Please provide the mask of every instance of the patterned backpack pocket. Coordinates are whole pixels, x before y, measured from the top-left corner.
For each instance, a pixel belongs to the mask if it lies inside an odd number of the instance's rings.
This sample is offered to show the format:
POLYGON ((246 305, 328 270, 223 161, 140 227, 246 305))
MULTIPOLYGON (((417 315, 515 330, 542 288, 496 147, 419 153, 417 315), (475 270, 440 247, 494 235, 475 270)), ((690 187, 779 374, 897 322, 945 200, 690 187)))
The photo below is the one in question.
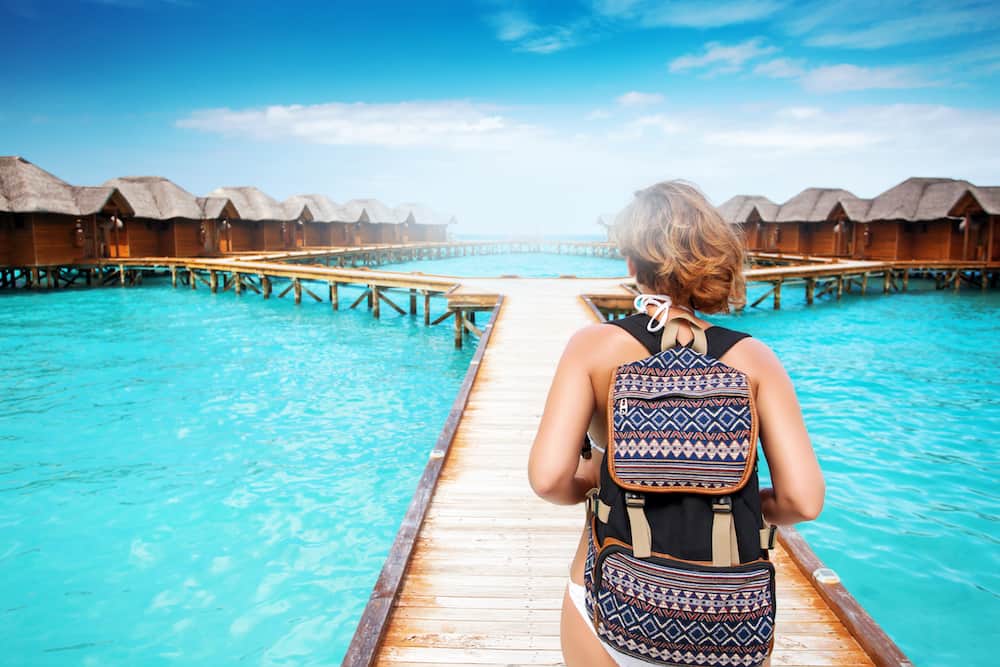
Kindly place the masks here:
POLYGON ((745 485, 755 462, 757 431, 756 409, 748 377, 743 372, 684 348, 667 350, 646 360, 621 367, 614 376, 609 403, 609 462, 612 479, 624 489, 636 492, 685 492, 719 494, 729 493, 745 485))
POLYGON ((601 638, 620 652, 646 660, 671 665, 755 667, 764 663, 773 648, 776 601, 774 565, 766 559, 722 568, 698 564, 658 555, 642 559, 633 557, 629 548, 614 544, 606 546, 597 553, 591 540, 586 571, 587 609, 601 638))

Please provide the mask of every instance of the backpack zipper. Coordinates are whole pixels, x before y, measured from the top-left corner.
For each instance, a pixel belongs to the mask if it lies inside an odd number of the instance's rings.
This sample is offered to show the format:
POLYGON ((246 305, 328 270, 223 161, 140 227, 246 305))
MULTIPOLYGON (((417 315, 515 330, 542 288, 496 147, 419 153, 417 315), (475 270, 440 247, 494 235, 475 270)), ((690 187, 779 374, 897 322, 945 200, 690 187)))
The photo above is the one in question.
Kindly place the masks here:
POLYGON ((625 415, 627 412, 627 398, 620 398, 618 406, 618 411, 619 415, 625 415))

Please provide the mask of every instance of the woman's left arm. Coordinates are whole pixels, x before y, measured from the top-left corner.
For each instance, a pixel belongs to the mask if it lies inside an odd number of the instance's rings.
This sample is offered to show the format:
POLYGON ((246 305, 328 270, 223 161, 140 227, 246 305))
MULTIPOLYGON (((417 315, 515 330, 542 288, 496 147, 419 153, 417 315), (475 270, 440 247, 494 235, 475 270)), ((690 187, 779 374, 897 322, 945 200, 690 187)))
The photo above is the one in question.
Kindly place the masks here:
POLYGON ((538 430, 529 455, 528 471, 529 481, 535 493, 542 498, 556 504, 575 504, 581 502, 592 485, 587 475, 577 475, 580 458, 581 446, 594 411, 595 405, 588 361, 596 333, 594 325, 577 331, 570 339, 559 361, 548 395, 538 430))

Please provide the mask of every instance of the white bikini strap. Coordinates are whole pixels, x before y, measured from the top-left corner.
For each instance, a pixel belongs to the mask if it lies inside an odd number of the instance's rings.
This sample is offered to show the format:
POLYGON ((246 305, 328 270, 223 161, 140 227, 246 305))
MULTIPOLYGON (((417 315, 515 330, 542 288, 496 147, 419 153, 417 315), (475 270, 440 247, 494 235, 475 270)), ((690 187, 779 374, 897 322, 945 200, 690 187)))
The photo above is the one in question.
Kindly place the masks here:
POLYGON ((634 307, 639 312, 647 312, 648 305, 655 304, 657 307, 646 326, 648 332, 655 333, 664 327, 665 322, 659 320, 660 315, 668 312, 672 302, 671 297, 667 295, 649 294, 638 294, 634 300, 634 307))

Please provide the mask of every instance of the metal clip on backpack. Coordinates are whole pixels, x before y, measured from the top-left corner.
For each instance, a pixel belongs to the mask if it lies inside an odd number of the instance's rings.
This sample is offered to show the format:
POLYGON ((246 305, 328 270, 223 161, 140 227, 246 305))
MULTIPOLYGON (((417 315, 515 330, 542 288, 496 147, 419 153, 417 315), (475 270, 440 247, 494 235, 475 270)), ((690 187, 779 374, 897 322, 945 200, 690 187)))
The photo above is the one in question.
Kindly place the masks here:
POLYGON ((660 353, 615 369, 608 402, 608 442, 599 488, 588 493, 587 507, 591 530, 585 571, 586 607, 599 637, 621 652, 659 665, 755 667, 764 664, 773 651, 775 616, 775 570, 767 555, 774 542, 774 529, 743 499, 758 494, 756 451, 758 420, 749 376, 707 355, 706 333, 688 316, 677 316, 665 323, 660 353), (687 320, 694 335, 692 347, 676 345, 681 318, 687 320))

